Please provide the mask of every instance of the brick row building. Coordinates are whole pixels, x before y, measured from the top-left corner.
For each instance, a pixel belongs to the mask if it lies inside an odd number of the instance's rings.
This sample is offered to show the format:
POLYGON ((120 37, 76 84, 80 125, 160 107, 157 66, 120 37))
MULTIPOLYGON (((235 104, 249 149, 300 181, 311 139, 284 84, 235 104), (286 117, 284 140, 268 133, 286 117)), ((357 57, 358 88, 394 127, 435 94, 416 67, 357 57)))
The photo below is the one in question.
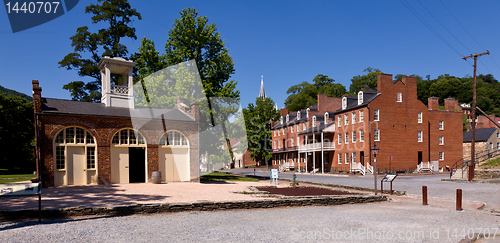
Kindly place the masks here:
POLYGON ((199 104, 193 102, 190 108, 183 103, 182 98, 178 98, 176 109, 164 109, 141 107, 134 107, 132 80, 132 70, 134 63, 121 58, 104 57, 99 64, 102 76, 102 103, 94 103, 45 98, 41 96, 42 89, 36 79, 32 83, 37 147, 36 151, 37 167, 42 179, 43 186, 56 186, 117 183, 147 182, 151 181, 153 171, 161 171, 161 181, 199 181, 198 138, 199 104), (123 75, 122 85, 111 85, 110 81, 111 73, 123 75))
POLYGON ((413 77, 403 77, 402 80, 393 81, 391 74, 379 74, 377 81, 377 90, 367 89, 360 91, 356 97, 344 96, 340 98, 331 98, 324 95, 318 95, 318 104, 305 110, 291 112, 282 108, 280 122, 273 126, 273 167, 301 171, 329 172, 334 171, 370 171, 374 163, 370 150, 375 144, 380 150, 377 159, 378 169, 384 171, 412 171, 418 169, 436 170, 452 165, 462 158, 462 110, 457 101, 451 98, 445 99, 444 110, 439 110, 438 97, 429 98, 428 107, 417 99, 417 79, 413 77))

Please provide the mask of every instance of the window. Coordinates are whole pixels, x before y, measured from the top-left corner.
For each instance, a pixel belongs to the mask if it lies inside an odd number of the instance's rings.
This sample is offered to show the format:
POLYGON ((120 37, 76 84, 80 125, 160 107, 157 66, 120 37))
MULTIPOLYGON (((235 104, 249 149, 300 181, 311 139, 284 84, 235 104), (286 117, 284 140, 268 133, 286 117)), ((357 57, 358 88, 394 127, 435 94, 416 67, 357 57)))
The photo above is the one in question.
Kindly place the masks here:
POLYGON ((338 126, 339 128, 342 124, 341 120, 341 116, 339 114, 338 119, 338 126))
POLYGON ((439 121, 439 130, 444 130, 444 121, 439 121))
POLYGON ((351 158, 353 163, 356 163, 356 152, 352 152, 352 157, 351 158))
POLYGON ((294 126, 293 124, 290 128, 291 133, 294 133, 294 126))
POLYGON ((77 127, 76 129, 75 127, 76 131, 76 143, 83 143, 85 142, 84 138, 85 140, 85 131, 82 129, 77 127))
POLYGON ((356 131, 353 131, 352 134, 352 143, 356 143, 356 131))
POLYGON ((342 164, 342 155, 340 152, 338 155, 338 164, 342 164))
POLYGON ((312 126, 315 127, 316 125, 316 116, 313 116, 312 122, 312 126))
POLYGON ((345 134, 345 144, 348 144, 349 142, 349 137, 347 131, 345 134))
POLYGON ((347 97, 343 97, 342 100, 342 110, 346 109, 347 107, 347 97))
POLYGON ((440 161, 444 160, 444 152, 439 152, 439 159, 440 161))
POLYGON ((63 146, 57 146, 56 149, 56 168, 57 170, 61 170, 65 169, 65 147, 63 146))
POLYGON ((379 121, 379 109, 374 109, 374 121, 379 121))
POLYGON ((360 140, 359 138, 360 142, 364 142, 364 130, 360 130, 360 140))
POLYGON ((380 130, 378 129, 374 129, 374 141, 380 141, 380 130))
POLYGON ((306 128, 306 123, 303 123, 303 129, 305 132, 306 128))
POLYGON ((345 153, 345 164, 349 164, 349 153, 345 153))
POLYGON ((301 114, 299 110, 297 113, 297 120, 300 120, 301 118, 301 114))
POLYGON ((92 135, 88 132, 86 134, 86 143, 92 144, 94 143, 94 139, 92 135))
POLYGON ((87 150, 87 169, 95 169, 95 147, 88 147, 87 150))
POLYGON ((293 148, 294 144, 294 138, 292 136, 291 141, 291 145, 293 148))
POLYGON ((283 124, 283 116, 280 116, 280 124, 283 124))
POLYGON ((402 102, 402 94, 403 93, 399 92, 397 94, 397 102, 402 102))
MULTIPOLYGON (((180 132, 174 131, 168 131, 167 134, 167 138, 165 141, 165 135, 162 136, 160 140, 160 146, 186 146, 188 145, 188 141, 186 137, 182 134, 180 132)), ((141 136, 140 134, 137 135, 141 136)))
POLYGON ((300 128, 300 124, 299 123, 296 127, 296 132, 299 132, 300 128))
POLYGON ((74 143, 75 139, 74 138, 74 128, 73 127, 65 129, 66 137, 66 143, 74 143))
POLYGON ((329 117, 329 113, 327 112, 325 112, 324 117, 324 123, 327 124, 328 122, 329 117))
POLYGON ((276 130, 274 130, 274 137, 276 137, 276 130))
POLYGON ((444 136, 439 136, 439 145, 444 145, 444 136))
POLYGON ((361 110, 359 112, 359 122, 363 122, 364 120, 364 112, 365 111, 361 110))
MULTIPOLYGON (((135 131, 131 129, 123 129, 125 130, 121 130, 115 134, 112 140, 112 144, 129 145, 129 144, 136 145, 145 144, 145 142, 144 137, 135 131)), ((169 140, 172 141, 174 140, 169 140)))
POLYGON ((290 122, 289 121, 289 114, 287 114, 286 117, 286 123, 290 122))
POLYGON ((348 114, 345 114, 344 117, 344 125, 348 125, 349 123, 348 114))
POLYGON ((493 144, 494 143, 490 142, 490 149, 493 150, 493 144))
POLYGON ((418 112, 417 121, 418 123, 422 123, 422 112, 418 112))
POLYGON ((342 144, 342 137, 340 133, 338 135, 338 143, 339 145, 342 144))
POLYGON ((497 133, 497 138, 499 138, 500 140, 500 133, 497 133))
POLYGON ((418 142, 423 142, 423 131, 418 131, 418 142))
POLYGON ((356 112, 352 112, 351 116, 352 120, 352 122, 350 123, 355 124, 356 122, 356 112))
POLYGON ((500 150, 500 143, 497 143, 497 150, 500 150))
POLYGON ((281 147, 281 142, 282 141, 278 140, 278 149, 282 148, 281 147))
POLYGON ((276 144, 276 140, 274 140, 273 148, 276 149, 277 149, 276 144))
POLYGON ((358 105, 361 105, 363 102, 363 91, 359 91, 358 94, 358 105))

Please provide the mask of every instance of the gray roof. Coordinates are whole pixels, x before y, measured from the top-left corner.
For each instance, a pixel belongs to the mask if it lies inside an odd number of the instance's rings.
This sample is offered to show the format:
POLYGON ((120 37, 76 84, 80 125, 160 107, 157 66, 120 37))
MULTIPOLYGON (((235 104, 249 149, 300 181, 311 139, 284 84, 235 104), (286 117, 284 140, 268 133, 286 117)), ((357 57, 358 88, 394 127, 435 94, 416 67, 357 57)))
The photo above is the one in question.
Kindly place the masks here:
POLYGON ((320 132, 326 128, 336 123, 333 121, 327 124, 326 124, 323 122, 322 121, 319 125, 312 127, 311 127, 306 130, 299 133, 299 135, 303 135, 307 134, 316 133, 320 132))
POLYGON ((379 93, 372 89, 368 89, 368 90, 363 91, 363 103, 359 105, 358 104, 357 97, 353 97, 347 96, 347 105, 346 109, 340 109, 332 113, 329 112, 329 115, 333 115, 347 111, 359 108, 360 107, 365 106, 371 102, 377 97, 378 97, 379 93))
POLYGON ((176 109, 166 109, 142 107, 137 107, 133 109, 117 107, 107 107, 102 103, 83 102, 77 101, 48 98, 42 98, 42 113, 53 114, 59 114, 80 115, 91 116, 114 117, 134 118, 155 119, 161 119, 162 114, 166 120, 173 120, 190 122, 194 122, 195 120, 185 113, 176 109))
MULTIPOLYGON (((488 141, 491 136, 497 131, 497 128, 484 128, 482 129, 475 129, 475 141, 477 142, 481 142, 488 141)), ((472 131, 470 130, 463 135, 463 142, 471 142, 472 135, 472 131)))

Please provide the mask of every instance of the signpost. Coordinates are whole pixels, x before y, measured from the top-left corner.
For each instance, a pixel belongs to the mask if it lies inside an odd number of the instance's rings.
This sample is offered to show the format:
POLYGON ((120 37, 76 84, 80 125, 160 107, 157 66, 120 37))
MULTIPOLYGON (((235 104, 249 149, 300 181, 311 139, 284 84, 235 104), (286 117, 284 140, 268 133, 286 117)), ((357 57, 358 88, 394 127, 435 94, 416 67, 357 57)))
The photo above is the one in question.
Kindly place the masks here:
POLYGON ((278 170, 276 169, 271 169, 271 177, 270 175, 271 180, 271 184, 275 184, 278 185, 278 170))
POLYGON ((383 182, 390 182, 390 195, 394 194, 393 193, 392 187, 392 183, 397 176, 397 174, 387 174, 381 181, 381 192, 383 195, 383 182))
POLYGON ((41 184, 40 182, 38 183, 22 183, 8 184, 4 184, 0 185, 0 197, 3 196, 25 196, 38 195, 38 203, 39 215, 38 222, 41 223, 41 184))

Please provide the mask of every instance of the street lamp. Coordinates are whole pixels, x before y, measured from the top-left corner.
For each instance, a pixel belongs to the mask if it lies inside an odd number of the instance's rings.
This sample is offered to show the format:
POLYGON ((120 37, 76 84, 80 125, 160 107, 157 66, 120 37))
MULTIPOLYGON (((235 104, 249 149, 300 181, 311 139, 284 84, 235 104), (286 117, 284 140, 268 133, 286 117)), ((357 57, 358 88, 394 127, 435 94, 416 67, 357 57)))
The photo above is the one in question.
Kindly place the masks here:
POLYGON ((379 152, 380 149, 374 144, 375 145, 371 148, 371 152, 374 156, 374 171, 373 169, 374 177, 374 183, 375 195, 377 195, 377 166, 376 157, 379 152))

